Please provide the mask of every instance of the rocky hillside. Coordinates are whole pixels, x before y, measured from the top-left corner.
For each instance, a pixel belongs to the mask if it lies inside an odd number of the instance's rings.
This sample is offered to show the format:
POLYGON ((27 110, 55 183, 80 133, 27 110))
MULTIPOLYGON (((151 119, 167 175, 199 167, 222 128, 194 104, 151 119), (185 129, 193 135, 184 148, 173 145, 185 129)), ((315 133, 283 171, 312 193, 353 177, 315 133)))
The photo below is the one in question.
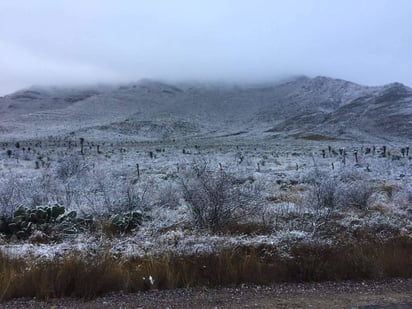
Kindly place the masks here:
POLYGON ((323 136, 327 138, 362 138, 366 140, 368 136, 403 139, 412 136, 412 89, 398 83, 377 87, 368 87, 342 80, 323 77, 299 77, 283 83, 245 86, 206 84, 179 84, 173 85, 147 80, 118 87, 102 87, 75 89, 35 88, 19 91, 13 94, 0 98, 0 131, 6 136, 17 136, 66 134, 75 131, 81 130, 83 134, 119 137, 126 136, 141 139, 164 139, 185 137, 243 135, 259 137, 284 136, 302 137, 315 136, 323 136))
POLYGON ((288 132, 303 136, 311 133, 335 137, 356 137, 362 134, 389 139, 393 138, 406 139, 412 135, 412 89, 398 83, 395 83, 380 87, 373 88, 361 95, 353 97, 328 111, 317 110, 306 114, 300 113, 293 117, 286 119, 272 128, 269 132, 288 132))

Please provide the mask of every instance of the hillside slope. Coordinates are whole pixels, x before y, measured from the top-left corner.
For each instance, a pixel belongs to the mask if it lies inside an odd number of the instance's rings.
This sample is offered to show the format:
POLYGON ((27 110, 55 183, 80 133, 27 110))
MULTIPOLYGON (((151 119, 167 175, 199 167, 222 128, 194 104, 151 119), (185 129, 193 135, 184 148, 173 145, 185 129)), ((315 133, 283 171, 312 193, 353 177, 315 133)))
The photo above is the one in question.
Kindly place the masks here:
POLYGON ((147 80, 119 87, 102 87, 75 89, 49 89, 35 88, 19 91, 13 94, 0 98, 0 130, 4 136, 41 136, 65 134, 75 131, 81 130, 83 134, 119 137, 126 136, 141 139, 161 139, 202 136, 246 135, 258 137, 271 136, 291 136, 298 137, 312 134, 325 135, 334 138, 355 138, 371 136, 382 138, 397 138, 402 139, 412 136, 412 90, 404 85, 397 83, 379 87, 368 87, 342 80, 323 77, 299 77, 283 83, 242 86, 202 84, 180 84, 174 85, 147 80))

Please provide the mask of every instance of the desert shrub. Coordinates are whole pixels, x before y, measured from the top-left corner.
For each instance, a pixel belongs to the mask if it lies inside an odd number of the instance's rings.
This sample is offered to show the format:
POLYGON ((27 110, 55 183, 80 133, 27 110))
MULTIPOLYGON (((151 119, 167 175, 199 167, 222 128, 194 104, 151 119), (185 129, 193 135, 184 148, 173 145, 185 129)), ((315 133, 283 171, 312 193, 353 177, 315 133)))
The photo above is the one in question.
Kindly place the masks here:
POLYGON ((336 181, 332 178, 326 178, 328 179, 324 179, 315 185, 314 185, 313 189, 316 197, 317 202, 317 206, 320 207, 324 208, 325 207, 334 209, 337 205, 336 198, 336 194, 337 186, 336 181))
POLYGON ((53 176, 45 172, 40 177, 20 179, 14 176, 4 181, 0 181, 0 215, 10 215, 20 206, 31 208, 38 206, 58 203, 61 204, 60 194, 58 184, 53 176))
POLYGON ((374 188, 368 178, 362 178, 361 174, 349 172, 334 176, 316 169, 303 177, 303 181, 309 184, 311 189, 309 202, 316 209, 328 208, 332 210, 339 209, 346 209, 352 207, 360 209, 366 209, 368 205, 369 200, 374 192, 374 188))
POLYGON ((337 189, 338 183, 335 178, 326 172, 322 172, 316 169, 306 174, 303 178, 303 182, 310 184, 310 196, 309 201, 314 209, 319 209, 328 208, 333 209, 337 208, 338 204, 337 195, 337 189))
POLYGON ((168 185, 159 191, 159 194, 157 204, 159 206, 168 208, 172 209, 176 209, 179 205, 180 201, 179 200, 180 198, 178 192, 178 188, 177 188, 171 184, 168 184, 168 185))
POLYGON ((182 179, 181 183, 182 185, 183 196, 189 207, 190 212, 194 225, 199 228, 205 228, 215 232, 222 231, 224 227, 237 221, 239 218, 250 215, 252 212, 253 204, 249 195, 236 184, 236 179, 231 175, 221 170, 215 172, 204 169, 199 173, 196 169, 194 176, 187 179, 182 179))
POLYGON ((386 184, 379 187, 377 188, 381 190, 381 192, 385 193, 388 198, 392 201, 393 201, 395 206, 404 209, 409 209, 412 204, 412 186, 406 183, 401 184, 397 185, 386 184))
POLYGON ((111 187, 103 185, 102 188, 102 192, 104 197, 103 202, 104 209, 106 209, 111 213, 121 213, 134 210, 144 211, 148 210, 149 206, 148 200, 146 199, 146 195, 148 188, 149 184, 141 184, 141 187, 125 182, 121 182, 111 187))
POLYGON ((62 197, 59 186, 59 181, 56 180, 54 174, 51 172, 46 170, 38 177, 32 178, 27 181, 27 189, 26 187, 28 198, 27 203, 25 203, 25 206, 30 207, 34 207, 38 206, 58 203, 59 204, 63 204, 62 197))
POLYGON ((365 174, 362 170, 347 168, 349 169, 344 168, 346 169, 341 169, 337 175, 339 179, 340 182, 349 183, 354 181, 358 181, 363 180, 366 178, 365 174))
POLYGON ((18 206, 16 203, 17 191, 17 187, 16 183, 14 179, 10 179, 7 181, 0 182, 0 211, 2 215, 7 214, 11 214, 18 206))
POLYGON ((28 203, 30 196, 30 192, 28 183, 16 177, 11 177, 8 179, 0 182, 0 216, 9 216, 19 207, 28 203))
POLYGON ((339 203, 340 207, 344 209, 347 208, 352 207, 360 209, 366 209, 368 206, 368 202, 374 192, 374 188, 369 181, 362 180, 358 180, 346 184, 340 188, 339 193, 339 203))
POLYGON ((84 181, 83 188, 81 188, 81 195, 79 208, 86 212, 96 215, 107 215, 120 214, 132 211, 138 211, 145 212, 149 210, 151 206, 151 198, 152 194, 151 190, 153 186, 151 179, 141 179, 136 183, 131 182, 129 175, 125 175, 120 177, 116 177, 103 171, 92 171, 84 181))
POLYGON ((72 155, 65 157, 58 162, 55 168, 56 177, 64 181, 72 177, 78 177, 85 173, 89 170, 89 167, 85 160, 80 156, 78 155, 72 155))

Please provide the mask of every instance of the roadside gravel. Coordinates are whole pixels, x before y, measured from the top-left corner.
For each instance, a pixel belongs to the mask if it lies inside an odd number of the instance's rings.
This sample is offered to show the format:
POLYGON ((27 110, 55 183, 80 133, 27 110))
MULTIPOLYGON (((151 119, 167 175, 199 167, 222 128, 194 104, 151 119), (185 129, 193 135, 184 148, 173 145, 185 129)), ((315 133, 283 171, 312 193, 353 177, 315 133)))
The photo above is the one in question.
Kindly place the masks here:
POLYGON ((397 279, 382 281, 305 283, 288 283, 269 286, 257 286, 245 285, 238 287, 180 289, 131 293, 114 293, 88 301, 69 298, 40 301, 33 299, 17 299, 1 304, 0 308, 34 308, 38 309, 49 308, 106 308, 326 308, 412 308, 412 278, 410 279, 397 279))

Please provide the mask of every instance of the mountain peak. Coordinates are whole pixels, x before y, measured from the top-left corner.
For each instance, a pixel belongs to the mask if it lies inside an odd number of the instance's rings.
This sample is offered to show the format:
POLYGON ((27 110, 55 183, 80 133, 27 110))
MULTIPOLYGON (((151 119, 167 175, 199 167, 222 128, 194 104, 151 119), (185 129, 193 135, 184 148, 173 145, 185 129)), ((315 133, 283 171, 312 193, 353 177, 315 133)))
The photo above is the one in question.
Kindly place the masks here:
POLYGON ((386 136, 406 136, 412 134, 410 107, 412 96, 412 90, 401 83, 394 83, 379 87, 369 87, 343 80, 322 76, 311 77, 298 76, 282 82, 253 85, 231 85, 202 83, 198 82, 174 84, 157 80, 145 79, 133 83, 105 88, 63 88, 25 89, 0 99, 0 120, 11 129, 15 124, 37 134, 49 134, 50 130, 63 134, 69 130, 104 130, 103 134, 129 134, 141 139, 150 135, 148 131, 155 130, 161 136, 171 136, 175 134, 183 137, 192 134, 210 135, 243 132, 254 134, 273 128, 272 132, 288 135, 292 132, 308 132, 340 136, 339 129, 386 136))
POLYGON ((408 92, 412 89, 403 84, 398 82, 394 82, 394 83, 387 84, 384 86, 383 87, 386 91, 386 89, 390 89, 403 92, 408 92))

